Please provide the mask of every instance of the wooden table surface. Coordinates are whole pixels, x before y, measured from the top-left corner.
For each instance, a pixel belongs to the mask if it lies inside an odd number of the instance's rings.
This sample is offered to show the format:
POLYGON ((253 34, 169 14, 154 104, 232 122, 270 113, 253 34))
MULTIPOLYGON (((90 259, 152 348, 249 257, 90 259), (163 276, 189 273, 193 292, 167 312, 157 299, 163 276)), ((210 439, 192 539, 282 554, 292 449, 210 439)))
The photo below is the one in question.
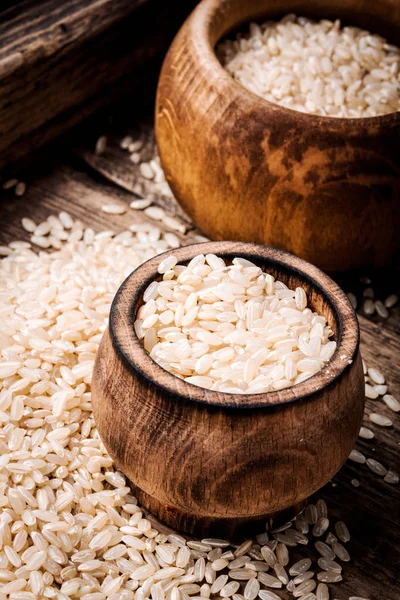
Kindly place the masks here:
MULTIPOLYGON (((11 190, 1 190, 0 207, 0 245, 18 239, 29 239, 20 222, 22 216, 31 216, 38 222, 63 209, 96 230, 111 229, 117 232, 126 228, 129 223, 150 220, 142 212, 130 210, 123 216, 110 216, 101 211, 101 204, 114 201, 131 203, 133 188, 146 195, 153 194, 155 202, 181 218, 187 227, 186 235, 178 234, 184 244, 189 244, 198 233, 173 199, 155 194, 152 183, 141 178, 138 166, 129 161, 129 154, 118 146, 121 138, 128 133, 144 140, 143 158, 147 161, 155 154, 155 146, 151 115, 151 99, 146 107, 138 111, 117 109, 110 120, 103 115, 83 125, 73 138, 62 141, 29 170, 19 175, 27 184, 27 192, 18 199, 11 190), (108 149, 100 157, 93 152, 96 136, 108 135, 108 149)), ((347 600, 351 596, 358 596, 372 600, 398 600, 400 596, 400 552, 399 548, 400 520, 400 486, 387 484, 365 466, 348 461, 337 475, 317 496, 325 498, 334 517, 343 519, 351 530, 352 538, 348 545, 353 560, 343 566, 344 583, 330 585, 332 599, 347 600), (355 479, 361 483, 356 489, 350 482, 355 479)), ((368 365, 379 369, 385 374, 390 392, 400 400, 400 308, 395 306, 386 320, 359 315, 363 356, 368 365)), ((392 413, 380 399, 366 401, 366 413, 379 412, 393 419, 394 427, 384 428, 365 421, 375 434, 373 440, 360 440, 356 447, 368 457, 372 457, 396 472, 400 472, 400 414, 392 413)), ((383 273, 373 273, 374 287, 378 297, 384 297, 395 287, 398 271, 392 268, 383 273)), ((338 278, 348 292, 359 285, 357 275, 338 278)), ((162 222, 157 224, 160 228, 168 230, 162 222)), ((308 551, 301 545, 301 555, 308 551)), ((281 598, 293 598, 288 593, 281 598)))

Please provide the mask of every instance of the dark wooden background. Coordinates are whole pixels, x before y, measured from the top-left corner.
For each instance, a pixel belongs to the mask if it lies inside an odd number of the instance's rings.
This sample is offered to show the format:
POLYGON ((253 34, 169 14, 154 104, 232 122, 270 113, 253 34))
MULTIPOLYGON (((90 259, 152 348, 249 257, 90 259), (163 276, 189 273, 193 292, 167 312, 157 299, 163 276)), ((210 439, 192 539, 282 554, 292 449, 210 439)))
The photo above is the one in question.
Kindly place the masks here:
POLYGON ((13 161, 33 152, 80 122, 94 111, 133 89, 140 95, 142 87, 158 66, 176 31, 197 2, 196 0, 103 0, 21 0, 14 2, 0 2, 0 169, 12 171, 13 161))

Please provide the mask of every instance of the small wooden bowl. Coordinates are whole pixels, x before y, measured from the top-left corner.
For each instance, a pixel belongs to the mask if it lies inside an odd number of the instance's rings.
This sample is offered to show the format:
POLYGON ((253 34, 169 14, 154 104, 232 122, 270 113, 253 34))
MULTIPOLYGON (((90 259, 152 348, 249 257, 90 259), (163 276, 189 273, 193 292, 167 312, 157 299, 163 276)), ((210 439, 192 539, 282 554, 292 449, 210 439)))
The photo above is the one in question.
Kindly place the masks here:
POLYGON ((354 0, 203 0, 181 28, 166 57, 159 81, 156 105, 156 133, 162 166, 174 194, 197 225, 212 239, 233 239, 263 243, 290 251, 328 271, 337 271, 368 266, 384 266, 399 247, 400 209, 400 112, 372 118, 352 119, 322 117, 298 112, 266 101, 236 83, 218 62, 214 50, 217 42, 233 29, 248 21, 279 18, 290 12, 314 18, 342 18, 344 23, 356 25, 384 35, 395 44, 400 38, 400 2, 392 0, 373 2, 354 0))
POLYGON ((203 534, 212 532, 234 535, 242 524, 266 518, 293 507, 297 510, 303 501, 327 482, 344 463, 357 438, 364 410, 364 381, 359 346, 358 322, 347 297, 331 279, 315 267, 290 254, 259 245, 236 242, 211 242, 184 247, 151 259, 133 272, 120 287, 112 305, 109 326, 103 337, 96 360, 92 384, 93 407, 100 436, 117 466, 128 476, 141 503, 160 519, 176 529, 203 534), (236 256, 248 258, 293 288, 301 284, 306 290, 309 306, 325 316, 334 330, 338 348, 328 365, 313 377, 291 388, 265 394, 239 395, 220 393, 194 386, 164 370, 152 360, 135 334, 133 324, 145 289, 158 276, 157 265, 169 254, 173 254, 184 264, 200 253, 214 253, 229 261, 236 256))

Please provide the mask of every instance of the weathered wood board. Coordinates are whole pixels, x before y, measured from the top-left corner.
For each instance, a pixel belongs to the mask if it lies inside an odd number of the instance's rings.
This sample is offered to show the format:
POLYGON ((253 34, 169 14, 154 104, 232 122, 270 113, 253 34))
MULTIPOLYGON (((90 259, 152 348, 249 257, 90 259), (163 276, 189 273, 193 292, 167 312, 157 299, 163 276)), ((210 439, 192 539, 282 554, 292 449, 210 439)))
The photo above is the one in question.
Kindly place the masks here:
POLYGON ((66 3, 55 0, 22 0, 10 6, 8 2, 0 6, 0 167, 12 168, 12 162, 33 151, 81 121, 95 110, 126 92, 141 92, 141 87, 152 71, 154 80, 164 53, 178 28, 195 4, 193 0, 185 2, 150 0, 70 0, 66 3))

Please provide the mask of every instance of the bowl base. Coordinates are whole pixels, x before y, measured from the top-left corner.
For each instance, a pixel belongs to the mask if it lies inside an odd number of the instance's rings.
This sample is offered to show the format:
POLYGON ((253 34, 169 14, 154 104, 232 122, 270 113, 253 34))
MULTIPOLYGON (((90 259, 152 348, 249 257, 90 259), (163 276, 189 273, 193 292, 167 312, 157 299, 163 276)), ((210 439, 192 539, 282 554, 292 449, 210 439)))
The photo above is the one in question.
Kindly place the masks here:
POLYGON ((209 537, 226 538, 230 540, 237 540, 248 538, 278 526, 292 519, 302 511, 307 503, 306 499, 286 509, 270 514, 262 515, 252 518, 206 518, 183 512, 172 506, 162 503, 142 490, 130 481, 133 492, 141 506, 150 512, 160 522, 173 530, 193 535, 200 538, 209 537))

